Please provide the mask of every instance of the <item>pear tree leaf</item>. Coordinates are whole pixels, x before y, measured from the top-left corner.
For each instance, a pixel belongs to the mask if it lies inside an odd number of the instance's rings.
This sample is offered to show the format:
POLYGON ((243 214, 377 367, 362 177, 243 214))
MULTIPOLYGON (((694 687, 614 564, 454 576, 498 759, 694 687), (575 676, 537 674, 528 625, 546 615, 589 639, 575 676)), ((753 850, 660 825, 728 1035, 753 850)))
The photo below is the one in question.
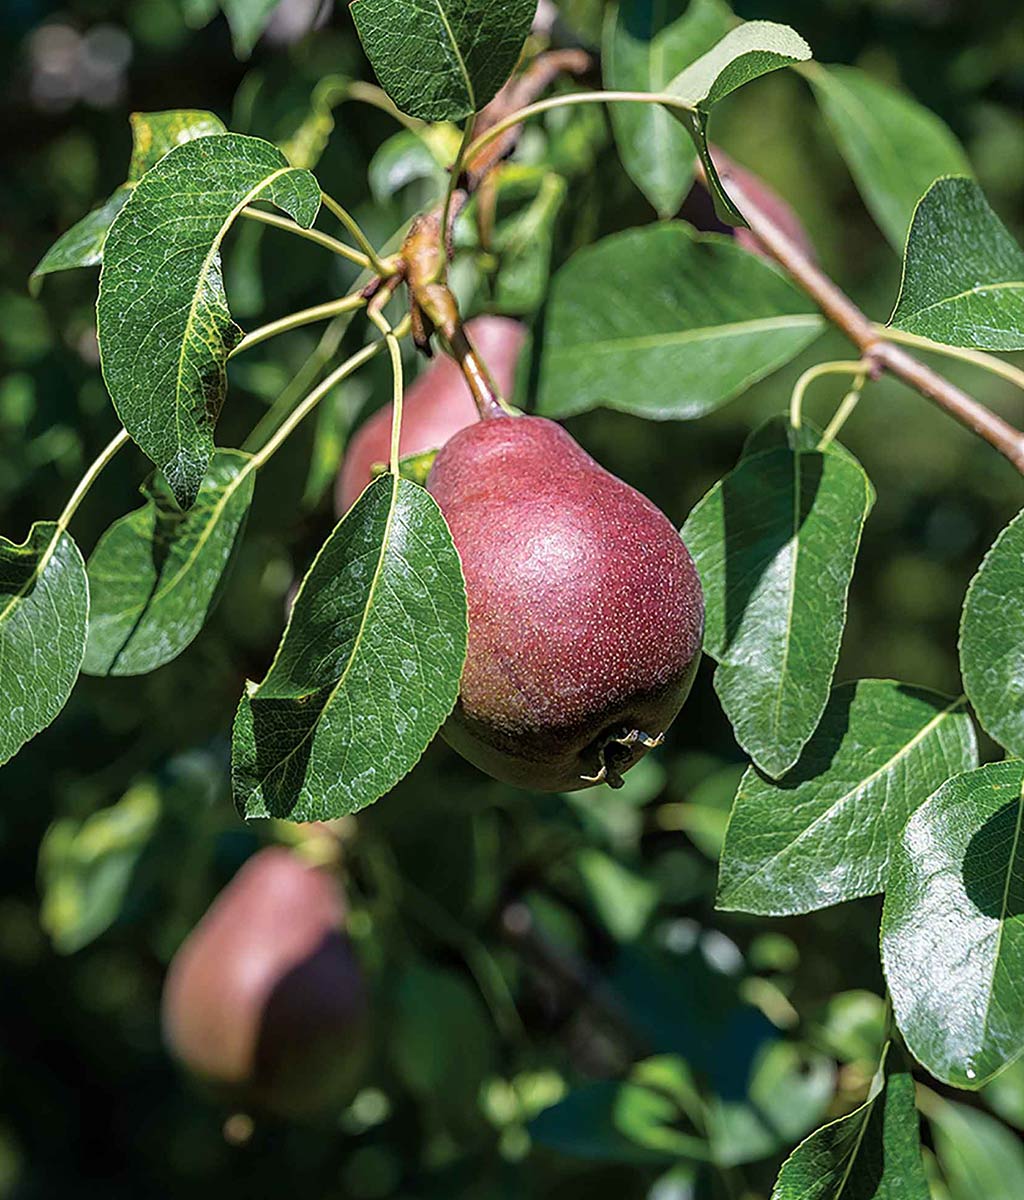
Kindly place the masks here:
POLYGON ((680 221, 620 232, 576 253, 558 273, 552 285, 540 373, 537 404, 540 414, 560 418, 602 406, 653 419, 693 419, 714 410, 796 356, 822 332, 823 319, 811 303, 788 281, 761 259, 739 248, 730 238, 699 234, 680 221))
POLYGON ((863 470, 849 454, 785 448, 746 457, 698 503, 682 531, 703 583, 706 611, 705 651, 719 662, 714 685, 740 744, 767 775, 777 778, 793 766, 818 724, 827 703, 846 617, 847 595, 863 527, 874 500, 874 490, 863 470))
POLYGON ((73 539, 54 522, 34 523, 25 542, 19 545, 0 537, 0 766, 12 758, 25 743, 53 722, 67 701, 78 677, 85 649, 89 602, 85 564, 73 539))
POLYGON ((120 801, 81 820, 65 816, 50 824, 39 850, 39 873, 42 895, 40 921, 59 953, 74 953, 95 940, 115 922, 124 907, 135 870, 158 825, 162 807, 160 793, 152 781, 142 781, 131 788, 120 801))
POLYGON ((958 1088, 977 1089, 1024 1051, 1024 842, 1022 833, 1024 762, 1013 760, 988 764, 950 779, 910 818, 893 856, 884 905, 881 941, 882 959, 899 1027, 913 1056, 938 1078, 958 1088))
POLYGON ((1024 591, 1024 514, 1023 510, 1001 533, 989 551, 969 587, 962 614, 959 646, 961 669, 965 690, 984 729, 1013 755, 1024 758, 1024 613, 1020 601, 1024 591))
POLYGON ((949 345, 999 351, 1024 350, 1024 252, 992 210, 978 184, 962 176, 937 179, 922 198, 914 214, 906 245, 900 293, 889 325, 949 345))
POLYGON ((280 0, 220 0, 220 5, 227 19, 231 32, 235 56, 241 60, 248 59, 269 21, 280 0))
POLYGON ((101 205, 89 213, 62 235, 46 253, 30 277, 30 287, 34 295, 38 290, 42 277, 55 272, 100 264, 108 231, 127 199, 134 184, 174 146, 195 138, 226 133, 226 129, 220 120, 211 113, 199 110, 173 110, 165 112, 132 113, 130 117, 133 141, 133 150, 126 183, 122 185, 101 205))
POLYGON ((751 766, 739 785, 720 863, 717 907, 771 916, 806 912, 884 890, 891 851, 911 814, 949 777, 978 765, 976 738, 962 698, 953 701, 930 691, 886 680, 863 680, 835 688, 817 729, 792 770, 776 782, 751 766))
MULTIPOLYGON (((602 64, 604 84, 607 89, 661 93, 683 69, 708 50, 731 29, 733 17, 725 0, 668 0, 659 4, 648 0, 624 0, 610 10, 604 29, 602 64)), ((676 214, 693 180, 693 150, 687 133, 663 106, 641 104, 615 104, 609 108, 622 165, 662 218, 676 214)))
POLYGON ((455 704, 467 641, 466 601, 460 562, 441 512, 424 488, 387 474, 371 483, 325 544, 302 584, 274 662, 262 683, 249 685, 236 716, 233 747, 233 785, 237 807, 247 817, 275 816, 304 821, 326 819, 354 812, 379 798, 412 768, 455 704))
POLYGON ((104 380, 124 427, 166 477, 182 507, 192 505, 213 453, 213 430, 225 396, 227 355, 241 335, 228 310, 220 262, 220 245, 232 222, 246 205, 259 198, 274 203, 306 228, 312 224, 320 204, 320 188, 311 173, 290 167, 281 152, 265 141, 233 133, 190 141, 171 151, 141 179, 110 230, 105 248, 97 308, 97 324, 104 380))
POLYGON ((782 1166, 771 1195, 771 1200, 930 1200, 921 1152, 919 1121, 915 1106, 915 1081, 905 1065, 898 1062, 896 1048, 889 1046, 873 1082, 866 1102, 855 1111, 817 1130, 798 1146, 782 1166))
POLYGON ((811 50, 803 38, 788 26, 766 21, 748 21, 732 29, 704 54, 685 68, 663 89, 664 94, 674 96, 686 107, 669 109, 690 135, 707 177, 717 212, 721 219, 731 224, 744 224, 742 216, 734 207, 720 180, 708 147, 707 126, 711 110, 722 99, 746 83, 776 70, 811 58, 811 50))
POLYGON ((808 74, 818 102, 869 212, 891 245, 901 253, 919 199, 939 176, 969 174, 971 169, 962 146, 941 119, 913 99, 852 66, 816 66, 808 74))
POLYGON ((244 527, 253 494, 255 477, 250 456, 230 449, 216 453, 193 507, 184 513, 160 477, 153 480, 146 505, 115 522, 101 539, 88 562, 91 603, 88 641, 83 670, 92 675, 133 675, 146 673, 174 659, 194 640, 211 612, 244 527))
POLYGON ((536 0, 352 0, 350 9, 359 37, 381 84, 400 110, 425 121, 459 121, 482 109, 497 93, 514 69, 536 13, 536 0))
POLYGON ((929 1101, 927 1112, 932 1129, 936 1155, 952 1200, 1018 1200, 1024 1193, 1024 1147, 1018 1134, 1008 1129, 992 1116, 977 1109, 932 1096, 929 1101))

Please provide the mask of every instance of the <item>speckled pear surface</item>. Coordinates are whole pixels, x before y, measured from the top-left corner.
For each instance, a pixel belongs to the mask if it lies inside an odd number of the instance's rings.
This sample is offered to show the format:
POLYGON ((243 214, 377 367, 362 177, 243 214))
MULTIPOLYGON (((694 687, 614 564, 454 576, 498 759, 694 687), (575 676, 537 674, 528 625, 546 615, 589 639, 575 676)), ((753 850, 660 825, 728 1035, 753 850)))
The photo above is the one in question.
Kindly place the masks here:
POLYGON ((163 1029, 168 1048, 196 1075, 219 1088, 227 1099, 292 1116, 344 1100, 358 1076, 367 1007, 366 989, 357 963, 342 929, 346 908, 336 880, 323 869, 309 866, 288 850, 277 847, 261 850, 246 863, 219 896, 174 957, 163 990, 163 1029))
MULTIPOLYGON (((453 434, 477 421, 478 413, 470 391, 456 362, 445 355, 437 358, 412 384, 405 393, 399 453, 404 458, 443 446, 453 434)), ((335 507, 339 517, 344 515, 371 480, 374 466, 389 460, 393 405, 387 404, 372 415, 356 432, 346 450, 336 489, 335 507)), ((526 327, 518 321, 499 316, 481 316, 467 322, 466 330, 482 360, 487 364, 498 390, 505 395, 512 391, 518 360, 526 339, 526 327)))
POLYGON ((507 417, 485 419, 455 435, 438 455, 427 484, 449 523, 466 577, 471 632, 459 703, 442 731, 447 741, 470 761, 498 779, 540 790, 574 790, 605 780, 613 783, 660 739, 686 699, 698 662, 703 631, 703 600, 698 576, 686 547, 668 519, 644 496, 600 467, 560 425, 541 417, 507 417))

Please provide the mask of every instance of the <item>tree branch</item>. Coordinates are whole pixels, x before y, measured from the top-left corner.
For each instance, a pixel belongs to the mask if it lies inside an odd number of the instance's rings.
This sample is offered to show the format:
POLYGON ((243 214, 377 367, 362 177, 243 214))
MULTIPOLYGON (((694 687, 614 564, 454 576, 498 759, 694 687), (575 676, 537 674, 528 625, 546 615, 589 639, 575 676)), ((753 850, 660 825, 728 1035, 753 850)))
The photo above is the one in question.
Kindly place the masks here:
POLYGON ((988 442, 1024 474, 1024 434, 1006 421, 886 337, 838 286, 813 263, 751 195, 726 163, 716 164, 723 183, 757 239, 793 280, 821 309, 824 314, 856 345, 878 374, 887 371, 935 403, 956 420, 988 442))

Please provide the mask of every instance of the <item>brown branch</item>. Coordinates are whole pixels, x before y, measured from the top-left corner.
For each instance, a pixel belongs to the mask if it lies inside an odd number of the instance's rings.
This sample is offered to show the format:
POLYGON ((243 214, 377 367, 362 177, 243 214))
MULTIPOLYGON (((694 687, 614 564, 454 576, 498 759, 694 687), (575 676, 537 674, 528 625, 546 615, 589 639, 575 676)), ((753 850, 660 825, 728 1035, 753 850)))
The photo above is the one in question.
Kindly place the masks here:
POLYGON ((1024 434, 935 371, 886 338, 846 294, 820 270, 779 226, 743 185, 727 164, 716 161, 720 177, 730 196, 747 221, 751 231, 764 248, 834 324, 858 347, 864 357, 880 371, 887 371, 935 403, 956 420, 988 442, 1024 474, 1024 434))

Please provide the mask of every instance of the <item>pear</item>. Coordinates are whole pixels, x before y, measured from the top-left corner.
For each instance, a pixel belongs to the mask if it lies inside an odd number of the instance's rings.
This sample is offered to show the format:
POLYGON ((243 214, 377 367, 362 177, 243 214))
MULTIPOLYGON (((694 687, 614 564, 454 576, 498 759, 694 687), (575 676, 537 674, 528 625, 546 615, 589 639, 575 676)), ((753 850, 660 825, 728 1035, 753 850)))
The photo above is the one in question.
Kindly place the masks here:
MULTIPOLYGON (((399 451, 402 458, 441 448, 453 434, 479 419, 475 403, 458 365, 448 356, 437 359, 406 391, 403 402, 403 417, 399 451)), ((344 515, 371 480, 375 464, 385 464, 389 461, 393 407, 390 403, 372 415, 357 431, 347 448, 336 488, 336 511, 339 517, 344 515)), ((516 368, 526 337, 526 329, 520 322, 502 317, 484 316, 468 321, 466 330, 481 359, 485 362, 499 391, 507 395, 513 388, 516 368)))
POLYGON ((288 1116, 310 1113, 345 1102, 353 1092, 362 1067, 368 1004, 362 974, 342 929, 346 908, 337 880, 324 869, 307 865, 290 850, 278 847, 260 850, 241 868, 179 949, 170 966, 163 992, 164 1039, 175 1056, 195 1075, 218 1090, 226 1100, 288 1116))
POLYGON ((480 421, 456 434, 438 454, 426 483, 449 524, 465 573, 469 615, 469 646, 457 706, 442 730, 445 740, 473 764, 500 780, 540 791, 575 790, 601 782, 620 786, 622 774, 660 741, 690 691, 701 649, 704 607, 699 577, 685 545, 668 519, 645 497, 598 465, 561 426, 541 417, 500 416, 480 421))

